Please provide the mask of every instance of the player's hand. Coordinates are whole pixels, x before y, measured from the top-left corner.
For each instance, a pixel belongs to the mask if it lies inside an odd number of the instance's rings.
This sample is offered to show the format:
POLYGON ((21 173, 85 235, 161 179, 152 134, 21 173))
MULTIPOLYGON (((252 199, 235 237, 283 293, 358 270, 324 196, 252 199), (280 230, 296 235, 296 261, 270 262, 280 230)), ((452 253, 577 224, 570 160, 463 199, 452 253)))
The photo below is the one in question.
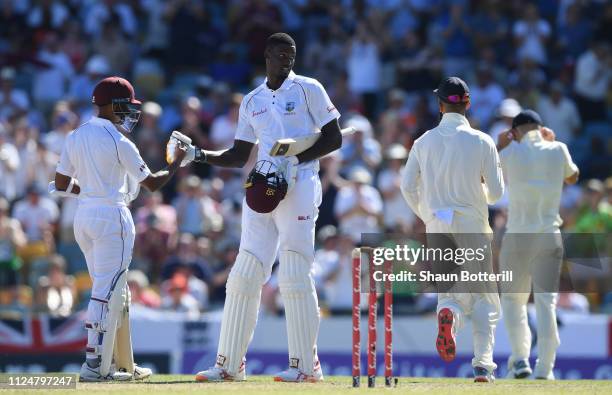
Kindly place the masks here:
POLYGON ((172 163, 177 160, 175 155, 178 147, 183 147, 185 151, 184 155, 181 162, 181 167, 185 166, 195 159, 196 147, 191 144, 191 139, 188 137, 177 131, 173 131, 171 136, 167 144, 166 151, 166 160, 168 164, 172 163))
POLYGON ((181 165, 179 166, 184 167, 187 163, 191 162, 189 161, 185 162, 186 157, 189 149, 187 145, 184 144, 179 142, 176 146, 175 148, 174 155, 174 161, 180 161, 181 165))
POLYGON ((499 134, 498 139, 497 146, 498 150, 500 150, 508 146, 515 138, 514 131, 513 129, 509 129, 499 134))
POLYGON ((541 134, 544 140, 552 142, 555 141, 556 137, 556 136, 553 130, 547 127, 542 127, 541 130, 541 134))
POLYGON ((295 184, 297 179, 297 168, 299 161, 296 156, 291 156, 283 159, 279 167, 279 171, 280 170, 284 176, 287 182, 288 186, 287 191, 289 192, 295 184))

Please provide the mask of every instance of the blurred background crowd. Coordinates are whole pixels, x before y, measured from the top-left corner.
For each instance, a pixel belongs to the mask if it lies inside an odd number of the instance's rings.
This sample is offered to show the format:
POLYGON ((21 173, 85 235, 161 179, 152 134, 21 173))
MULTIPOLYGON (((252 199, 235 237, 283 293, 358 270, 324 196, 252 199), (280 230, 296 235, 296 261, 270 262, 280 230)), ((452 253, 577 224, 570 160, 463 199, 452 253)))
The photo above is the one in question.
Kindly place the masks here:
MULTIPOLYGON (((295 71, 319 79, 342 114, 341 125, 354 125, 358 132, 344 140, 342 149, 320 161, 323 197, 317 228, 316 280, 323 310, 331 314, 350 310, 350 252, 364 231, 424 232, 424 227, 406 205, 399 190, 400 172, 414 140, 438 122, 437 102, 431 92, 445 75, 459 75, 470 84, 472 104, 468 117, 472 125, 495 137, 507 128, 521 108, 535 108, 560 141, 566 143, 581 172, 581 183, 564 188, 561 211, 566 232, 609 233, 612 229, 612 48, 612 3, 604 0, 461 0, 229 0, 0 0, 0 315, 31 310, 65 316, 87 305, 90 281, 71 226, 77 200, 53 200, 46 192, 67 134, 94 114, 90 96, 94 86, 103 76, 118 75, 131 79, 144 103, 140 122, 131 136, 152 171, 165 167, 164 146, 172 130, 177 128, 205 149, 223 149, 232 145, 240 101, 245 94, 264 80, 264 41, 271 32, 286 31, 296 39, 298 52, 295 71)), ((138 233, 128 279, 134 306, 179 311, 194 317, 223 305, 225 283, 239 246, 242 185, 247 171, 197 165, 183 168, 161 194, 143 191, 131 207, 138 233)), ((583 312, 612 311, 612 295, 594 284, 587 294, 571 293, 561 295, 560 308, 583 312)), ((420 313, 435 308, 435 294, 411 295, 408 289, 401 312, 420 313)), ((278 315, 280 303, 274 274, 263 293, 263 313, 278 315)), ((504 232, 507 200, 490 208, 494 231, 504 232)))

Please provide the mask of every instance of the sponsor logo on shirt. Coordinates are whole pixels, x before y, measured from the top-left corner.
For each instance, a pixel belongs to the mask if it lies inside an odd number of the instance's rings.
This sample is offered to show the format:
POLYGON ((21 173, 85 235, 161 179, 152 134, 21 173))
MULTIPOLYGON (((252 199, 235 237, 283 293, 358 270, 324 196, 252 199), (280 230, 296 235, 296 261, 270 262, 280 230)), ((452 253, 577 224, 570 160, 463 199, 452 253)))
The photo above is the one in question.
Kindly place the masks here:
POLYGON ((298 221, 310 220, 309 219, 311 218, 310 215, 305 215, 307 216, 298 216, 298 221))
POLYGON ((267 109, 265 108, 258 111, 253 111, 252 113, 252 117, 257 117, 255 116, 261 115, 267 112, 267 109))

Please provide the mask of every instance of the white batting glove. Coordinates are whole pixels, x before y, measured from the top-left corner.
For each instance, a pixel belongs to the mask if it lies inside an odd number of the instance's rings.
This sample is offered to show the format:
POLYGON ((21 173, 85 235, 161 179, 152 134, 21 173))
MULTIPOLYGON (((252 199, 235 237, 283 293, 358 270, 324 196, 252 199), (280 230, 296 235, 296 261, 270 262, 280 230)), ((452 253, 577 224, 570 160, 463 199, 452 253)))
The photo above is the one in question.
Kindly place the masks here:
POLYGON ((290 191, 295 184, 297 179, 297 173, 299 161, 296 156, 290 156, 283 159, 279 167, 280 171, 284 176, 287 182, 288 186, 287 190, 290 191))
POLYGON ((184 167, 195 159, 195 154, 196 150, 195 146, 190 143, 192 143, 192 139, 176 130, 173 131, 169 140, 167 144, 166 151, 166 160, 168 164, 174 163, 176 148, 178 144, 183 144, 186 148, 186 155, 182 162, 180 166, 184 167))

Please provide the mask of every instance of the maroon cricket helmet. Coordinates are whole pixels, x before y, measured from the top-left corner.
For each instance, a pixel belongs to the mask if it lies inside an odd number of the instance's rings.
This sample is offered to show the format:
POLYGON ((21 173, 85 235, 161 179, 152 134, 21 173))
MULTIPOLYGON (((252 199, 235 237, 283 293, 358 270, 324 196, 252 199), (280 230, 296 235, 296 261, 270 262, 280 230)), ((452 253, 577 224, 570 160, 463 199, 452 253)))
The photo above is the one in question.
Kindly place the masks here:
POLYGON ((98 106, 103 106, 119 101, 137 105, 141 105, 141 102, 135 98, 135 92, 131 83, 126 79, 116 76, 108 77, 102 80, 95 86, 92 98, 92 102, 98 106))
POLYGON ((257 162, 255 166, 249 175, 245 184, 247 205, 254 211, 260 213, 268 213, 274 210, 287 193, 288 185, 284 176, 271 161, 262 160, 257 162))

